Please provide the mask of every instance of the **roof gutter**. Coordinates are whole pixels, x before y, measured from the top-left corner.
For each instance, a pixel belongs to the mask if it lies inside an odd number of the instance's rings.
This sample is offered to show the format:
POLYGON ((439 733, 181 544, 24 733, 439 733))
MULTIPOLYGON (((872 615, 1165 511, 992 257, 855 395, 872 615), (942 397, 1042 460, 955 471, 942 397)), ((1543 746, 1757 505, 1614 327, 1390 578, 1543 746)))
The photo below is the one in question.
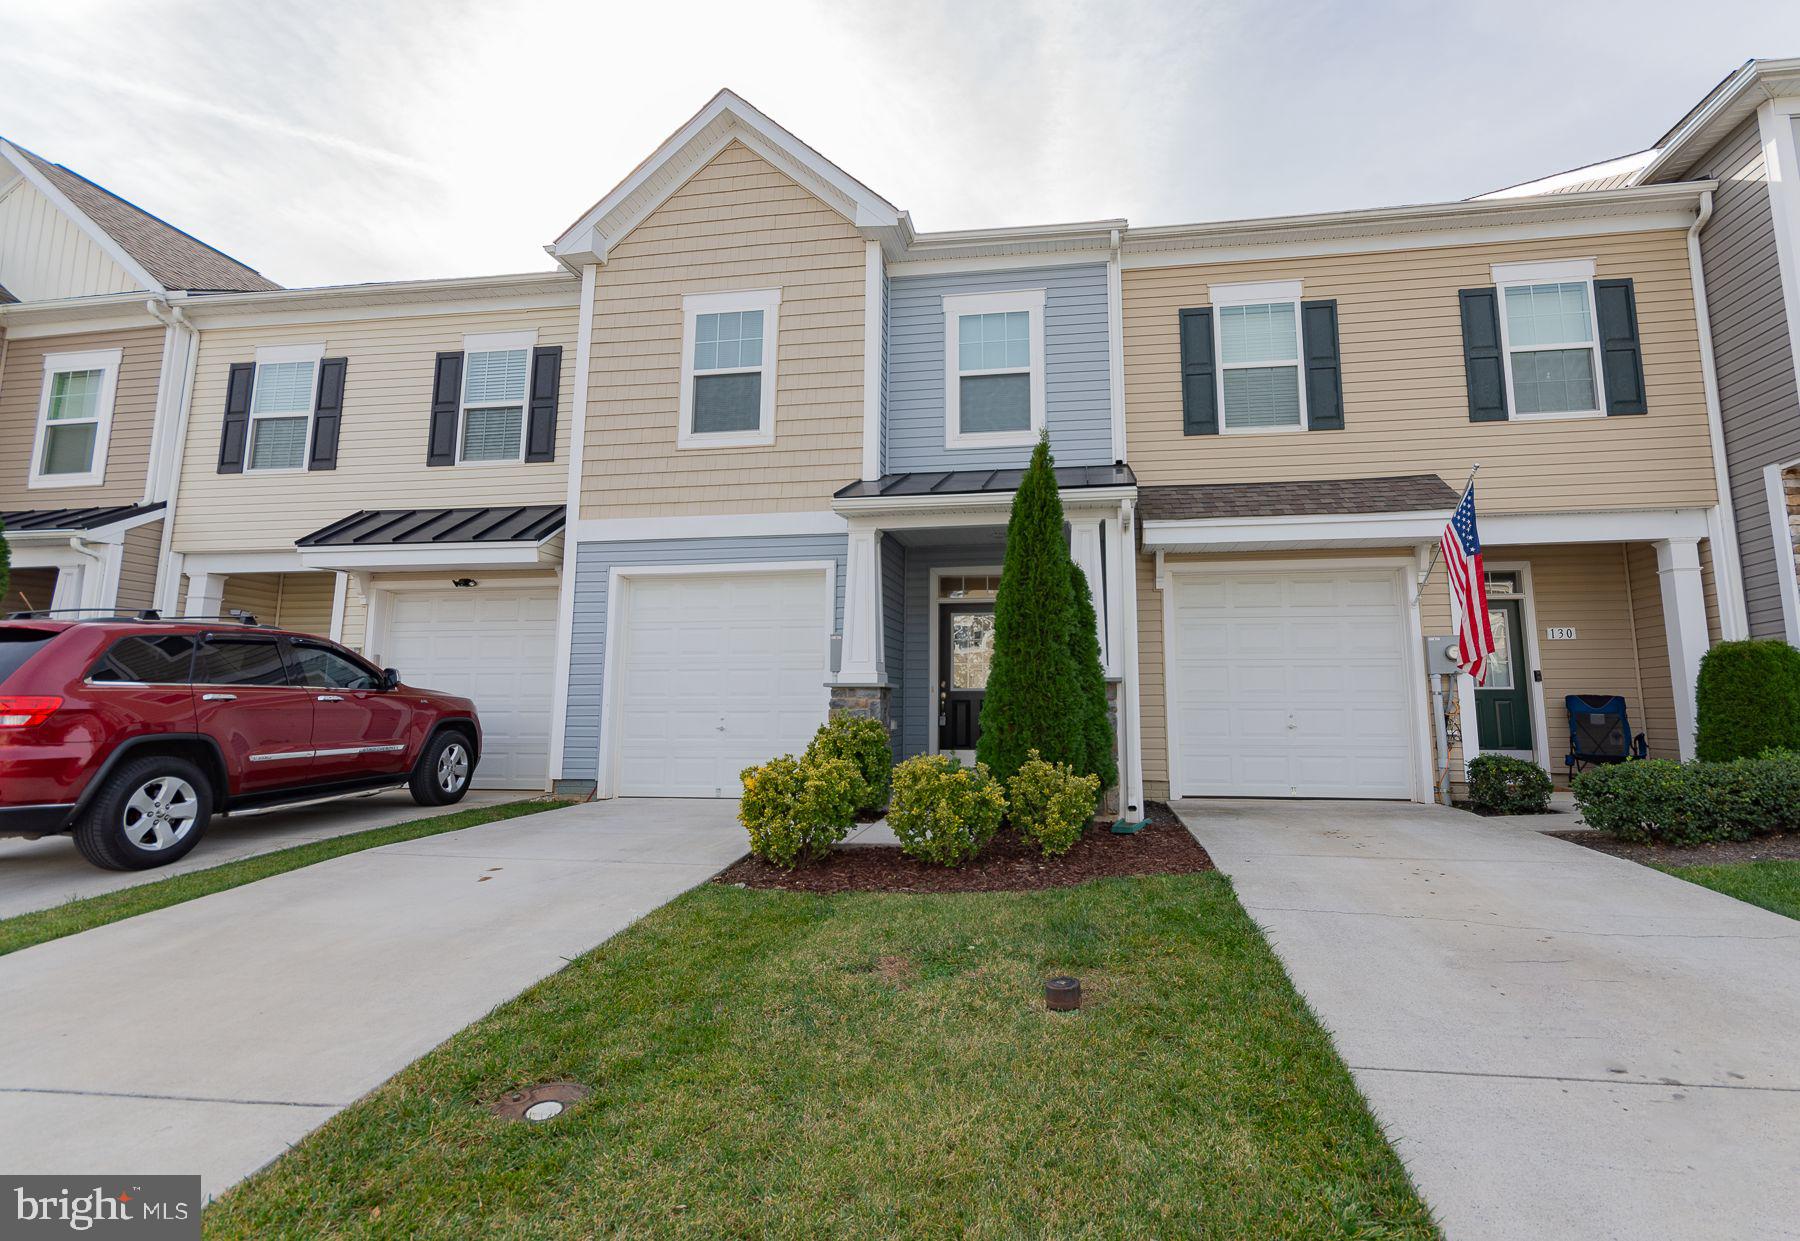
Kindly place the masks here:
POLYGON ((1713 192, 1703 191, 1698 216, 1686 236, 1699 344, 1709 436, 1719 502, 1709 520, 1717 580, 1723 637, 1734 640, 1748 636, 1747 608, 1742 579, 1742 569, 1736 529, 1736 512, 1732 495, 1722 423, 1722 414, 1700 236, 1714 212, 1713 192))

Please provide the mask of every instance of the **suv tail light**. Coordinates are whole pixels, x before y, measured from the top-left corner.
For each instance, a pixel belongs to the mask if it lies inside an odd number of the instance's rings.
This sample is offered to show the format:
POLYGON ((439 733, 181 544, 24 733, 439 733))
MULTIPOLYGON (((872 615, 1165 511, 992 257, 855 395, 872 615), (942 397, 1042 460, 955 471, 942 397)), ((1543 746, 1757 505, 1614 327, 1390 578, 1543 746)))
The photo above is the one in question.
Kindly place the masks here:
POLYGON ((0 728, 14 728, 34 726, 41 723, 62 706, 63 698, 54 696, 0 696, 0 728))

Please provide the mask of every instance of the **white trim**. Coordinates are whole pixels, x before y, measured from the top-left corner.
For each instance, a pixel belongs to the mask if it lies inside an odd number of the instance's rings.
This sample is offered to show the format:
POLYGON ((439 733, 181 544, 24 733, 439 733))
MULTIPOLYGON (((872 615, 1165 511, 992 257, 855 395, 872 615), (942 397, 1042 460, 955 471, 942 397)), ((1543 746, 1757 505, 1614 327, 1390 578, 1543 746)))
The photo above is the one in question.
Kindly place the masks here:
POLYGON ((1306 387, 1301 303, 1302 281, 1296 280, 1267 282, 1209 285, 1208 295, 1215 312, 1211 316, 1214 346, 1216 402, 1220 435, 1284 434, 1306 431, 1310 425, 1306 387), (1291 368, 1293 372, 1298 406, 1298 421, 1291 425, 1252 427, 1232 427, 1227 424, 1225 378, 1227 370, 1291 368), (1226 363, 1223 336, 1223 309, 1280 304, 1292 306, 1294 356, 1291 362, 1277 360, 1242 363, 1226 363))
MULTIPOLYGON (((1271 517, 1142 521, 1142 540, 1145 551, 1214 551, 1345 546, 1394 546, 1419 542, 1436 543, 1452 512, 1447 510, 1379 514, 1278 516, 1271 517)), ((1707 538, 1707 510, 1698 508, 1556 512, 1519 514, 1483 513, 1481 521, 1484 544, 1491 546, 1648 541, 1671 537, 1707 538)))
POLYGON ((1047 292, 1045 288, 943 295, 945 360, 945 448, 952 449, 1034 446, 1045 425, 1045 395, 1044 318, 1047 292), (963 432, 960 426, 960 380, 964 377, 1020 374, 1020 367, 1004 367, 962 371, 960 363, 960 318, 964 316, 1027 312, 1029 360, 1024 372, 1029 376, 1029 426, 1025 431, 963 432))
POLYGON ((244 440, 243 470, 244 474, 271 475, 301 473, 308 469, 317 404, 320 368, 325 349, 324 342, 314 344, 279 346, 259 346, 256 351, 244 440), (308 399, 304 413, 293 411, 258 413, 256 409, 256 395, 261 386, 261 372, 264 366, 302 362, 311 365, 311 377, 308 383, 308 399), (258 467, 254 464, 256 430, 258 421, 294 419, 303 416, 306 422, 299 465, 258 467))
MULTIPOLYGON (((239 307, 239 299, 262 298, 263 294, 208 294, 204 302, 180 302, 199 326, 209 330, 271 326, 310 326, 462 315, 483 315, 510 311, 564 309, 573 307, 574 290, 485 297, 454 297, 443 301, 393 300, 351 303, 338 308, 296 309, 283 303, 265 304, 258 302, 239 307)), ((337 290, 282 290, 283 294, 297 298, 308 294, 335 295, 337 290)), ((345 290, 347 302, 356 289, 345 290)), ((73 330, 95 330, 84 325, 73 330)), ((547 279, 551 273, 539 273, 547 279)))
MULTIPOLYGON (((917 528, 963 524, 1005 524, 1010 515, 1014 491, 940 495, 924 494, 901 496, 864 496, 833 498, 833 511, 846 516, 875 515, 886 517, 886 528, 917 528)), ((1061 489, 1059 495, 1067 517, 1071 509, 1109 508, 1126 499, 1135 499, 1137 492, 1135 485, 1061 489)))
POLYGON ((1282 302, 1299 302, 1303 294, 1303 281, 1298 279, 1256 282, 1214 283, 1207 285, 1207 299, 1213 307, 1258 305, 1282 302))
POLYGON ((537 345, 537 329, 493 333, 465 334, 463 341, 462 374, 459 386, 454 461, 456 465, 477 467, 520 464, 524 462, 527 450, 529 409, 531 400, 533 354, 537 345), (526 354, 524 384, 518 399, 486 400, 471 404, 468 398, 469 367, 468 362, 471 353, 522 352, 526 354), (513 457, 470 460, 465 458, 466 415, 473 410, 506 410, 515 408, 518 412, 518 449, 513 457))
POLYGON ((298 550, 304 568, 323 571, 432 569, 437 568, 522 566, 533 567, 550 565, 555 562, 548 554, 560 530, 542 540, 531 542, 440 544, 388 544, 369 546, 343 545, 309 545, 298 550))
MULTIPOLYGON (((189 337, 183 374, 173 413, 175 421, 171 447, 166 502, 170 518, 162 528, 159 552, 156 605, 165 616, 175 612, 180 595, 180 584, 184 566, 184 556, 173 548, 176 523, 173 519, 184 471, 183 466, 201 339, 200 330, 191 323, 183 323, 189 337)), ((176 310, 171 312, 178 321, 184 320, 183 312, 176 310)))
MULTIPOLYGON (((888 272, 892 278, 963 273, 987 273, 1082 265, 1101 265, 1112 261, 1109 249, 1084 249, 1043 252, 1026 251, 958 257, 895 258, 889 261, 888 272)), ((909 254, 917 252, 910 247, 905 253, 909 254)))
POLYGON ((882 406, 881 399, 885 353, 883 345, 886 310, 883 292, 883 251, 879 241, 865 241, 863 376, 862 475, 863 480, 874 480, 881 476, 882 406))
MULTIPOLYGON (((0 315, 0 325, 10 340, 44 339, 65 336, 141 330, 157 321, 141 310, 137 313, 124 313, 84 319, 54 319, 39 321, 14 316, 0 315)), ((23 303, 0 306, 0 310, 37 309, 40 304, 23 303)), ((144 302, 144 293, 131 295, 140 309, 144 302)))
MULTIPOLYGON (((1549 757, 1547 711, 1543 684, 1539 677, 1542 667, 1540 636, 1531 563, 1527 560, 1499 560, 1483 565, 1488 573, 1510 572, 1519 574, 1519 593, 1503 593, 1489 597, 1519 602, 1520 606, 1520 622, 1523 629, 1522 646, 1526 666, 1516 670, 1518 675, 1526 678, 1533 733, 1533 748, 1529 758, 1547 771, 1551 770, 1549 757)), ((1479 753, 1505 753, 1505 751, 1484 751, 1479 747, 1478 716, 1471 714, 1465 724, 1465 760, 1479 753)), ((1472 694, 1477 688, 1470 677, 1461 676, 1457 680, 1469 682, 1472 694)))
POLYGON ((616 518, 582 518, 569 523, 569 539, 574 543, 639 541, 684 538, 761 537, 785 535, 842 534, 848 529, 844 516, 828 510, 791 512, 730 514, 702 514, 683 516, 616 518))
POLYGON ((1144 789, 1141 705, 1141 673, 1138 654, 1138 588, 1139 566, 1135 543, 1135 503, 1127 498, 1120 506, 1117 561, 1121 567, 1121 661, 1124 675, 1121 684, 1120 712, 1123 758, 1120 769, 1122 783, 1121 800, 1124 817, 1133 820, 1142 813, 1144 789))
POLYGON ((1107 319, 1109 406, 1112 458, 1116 463, 1128 460, 1128 429, 1125 416, 1122 271, 1118 246, 1119 233, 1115 230, 1113 247, 1107 257, 1107 319))
POLYGON ((1659 582, 1674 701, 1679 757, 1685 761, 1695 757, 1696 719, 1695 688, 1700 660, 1710 645, 1697 538, 1659 540, 1655 544, 1659 582))
POLYGON ((44 354, 36 424, 27 482, 28 490, 99 486, 104 482, 118 380, 122 362, 122 349, 114 348, 79 352, 44 354), (88 470, 77 474, 43 474, 42 468, 49 430, 49 411, 53 380, 56 375, 97 369, 103 372, 92 420, 60 421, 57 425, 86 425, 90 421, 96 428, 88 470))
POLYGON ((183 568, 186 576, 191 579, 203 576, 227 577, 236 575, 266 573, 292 573, 309 571, 298 550, 273 552, 246 552, 191 554, 186 555, 183 568))
POLYGON ((1480 516, 1483 545, 1508 545, 1649 541, 1659 538, 1704 538, 1707 532, 1706 510, 1699 508, 1484 515, 1480 516))
POLYGON ((721 574, 767 574, 817 572, 823 575, 825 614, 821 638, 826 676, 821 681, 822 708, 829 710, 830 648, 836 625, 836 560, 817 560, 627 566, 613 565, 609 571, 597 776, 595 797, 607 799, 616 795, 618 726, 615 721, 620 663, 625 657, 621 620, 626 614, 630 585, 639 578, 688 577, 721 574))
POLYGON ((1328 557, 1288 560, 1252 560, 1200 563, 1162 563, 1159 559, 1157 588, 1162 591, 1165 719, 1169 795, 1172 801, 1183 796, 1179 757, 1180 753, 1179 710, 1170 668, 1174 665, 1178 635, 1175 625, 1173 579, 1223 573, 1278 573, 1386 571, 1392 574, 1398 588, 1406 643, 1400 661, 1407 675, 1406 697, 1413 705, 1410 737, 1411 799, 1416 802, 1432 801, 1430 713, 1425 677, 1424 650, 1416 593, 1411 586, 1417 563, 1412 556, 1382 556, 1378 557, 1334 558, 1328 557))
POLYGON ((1497 263, 1490 265, 1491 280, 1496 286, 1509 284, 1561 283, 1595 279, 1597 260, 1593 257, 1559 260, 1525 261, 1497 263))
POLYGON ((584 264, 581 273, 581 298, 579 307, 565 502, 565 568, 559 586, 556 662, 554 672, 549 743, 549 778, 552 784, 562 778, 567 725, 568 693, 572 655, 573 617, 579 550, 574 529, 582 524, 579 518, 583 469, 586 447, 586 421, 597 265, 584 264))
POLYGON ((1772 525, 1772 543, 1777 562, 1776 567, 1785 639, 1791 645, 1800 646, 1800 569, 1796 565, 1796 557, 1800 552, 1787 511, 1783 476, 1786 470, 1800 468, 1800 461, 1783 464, 1777 462, 1764 468, 1764 485, 1769 519, 1772 525))
POLYGON ((536 348, 538 341, 538 330, 533 328, 510 331, 464 334, 462 347, 464 353, 527 350, 536 348))
POLYGON ((1540 263, 1524 262, 1493 265, 1508 420, 1523 422, 1606 417, 1606 400, 1603 363, 1600 347, 1596 296, 1591 270, 1591 260, 1571 260, 1566 263, 1540 263), (1527 346, 1514 346, 1511 341, 1506 293, 1509 289, 1543 283, 1572 283, 1583 282, 1586 294, 1590 337, 1587 342, 1543 343, 1527 346), (1595 406, 1589 409, 1521 412, 1516 399, 1513 361, 1515 352, 1524 353, 1577 350, 1584 348, 1589 351, 1595 406), (1589 264, 1589 276, 1519 276, 1520 272, 1534 273, 1569 267, 1577 271, 1583 263, 1589 264), (1501 273, 1504 268, 1515 273, 1502 280, 1501 273))
POLYGON ((329 631, 329 636, 332 641, 342 643, 342 634, 347 602, 349 574, 341 571, 334 574, 333 598, 329 631))
POLYGON ((844 686, 874 686, 886 683, 883 633, 884 607, 879 525, 873 519, 850 523, 846 547, 845 597, 839 668, 831 677, 833 684, 844 686))
POLYGON ((1766 185, 1770 201, 1777 263, 1780 273, 1790 353, 1796 384, 1800 384, 1800 142, 1794 130, 1800 114, 1800 96, 1768 101, 1759 107, 1756 114, 1763 153, 1766 185))
POLYGON ((127 275, 140 283, 144 292, 161 292, 168 291, 141 264, 128 253, 112 234, 100 226, 82 211, 9 142, 0 138, 0 153, 28 183, 85 232, 127 275))
POLYGON ((323 342, 308 344, 272 346, 266 345, 256 347, 254 361, 258 366, 286 362, 311 362, 316 364, 323 359, 326 347, 323 342))
POLYGON ((1700 212, 1686 236, 1691 288, 1695 310, 1710 447, 1719 502, 1709 515, 1709 536, 1719 598, 1722 636, 1729 640, 1748 636, 1748 612, 1737 527, 1737 518, 1723 428, 1722 408, 1700 237, 1715 209, 1711 191, 1704 193, 1700 212))
POLYGON ((975 575, 998 576, 1003 573, 1003 566, 966 565, 934 567, 928 571, 928 675, 926 705, 928 754, 939 754, 939 726, 936 721, 939 688, 941 616, 942 605, 949 601, 941 599, 939 583, 942 577, 975 575))
POLYGON ((775 441, 777 362, 779 350, 779 311, 782 289, 773 288, 686 295, 683 299, 683 326, 677 435, 677 449, 708 449, 769 446, 775 441), (745 311, 763 312, 762 355, 758 366, 715 367, 699 374, 760 374, 760 406, 758 427, 752 431, 696 432, 692 430, 693 396, 696 374, 694 359, 698 316, 745 311))

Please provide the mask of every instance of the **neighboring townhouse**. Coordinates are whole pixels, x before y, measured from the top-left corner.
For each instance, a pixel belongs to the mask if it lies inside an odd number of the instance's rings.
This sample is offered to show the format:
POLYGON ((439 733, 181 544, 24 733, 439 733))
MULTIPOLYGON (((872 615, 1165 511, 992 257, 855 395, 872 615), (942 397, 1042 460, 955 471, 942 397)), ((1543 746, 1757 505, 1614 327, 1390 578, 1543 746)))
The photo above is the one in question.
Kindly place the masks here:
POLYGON ((567 415, 574 386, 578 280, 554 270, 538 274, 281 291, 191 302, 185 312, 201 335, 180 440, 183 445, 161 607, 193 615, 249 612, 262 621, 329 635, 421 685, 474 698, 484 727, 482 782, 489 787, 544 788, 548 779, 558 593, 570 444, 567 415))
POLYGON ((568 660, 557 744, 562 787, 611 795, 735 796, 741 768, 781 752, 798 752, 830 712, 856 712, 888 721, 898 754, 972 751, 993 640, 992 610, 1011 498, 1036 437, 1047 431, 1060 471, 1073 551, 1091 580, 1111 684, 1123 685, 1132 632, 1125 620, 1132 473, 1126 468, 1116 340, 1120 222, 921 235, 900 210, 730 92, 723 92, 558 239, 552 252, 582 278, 583 386, 573 407, 578 436, 562 617, 568 660))
POLYGON ((1560 194, 1602 185, 1635 186, 1711 178, 1718 186, 1704 201, 1697 245, 1704 264, 1705 301, 1729 474, 1729 508, 1735 512, 1735 537, 1742 563, 1743 628, 1752 636, 1800 642, 1800 583, 1795 564, 1800 551, 1800 59, 1751 59, 1723 80, 1650 149, 1504 190, 1490 198, 1560 194))
POLYGON ((193 295, 276 288, 258 273, 62 166, 0 139, 0 517, 10 549, 11 573, 0 615, 21 609, 143 609, 153 602, 177 455, 174 424, 194 336, 179 307, 193 295))
POLYGON ((1143 778, 1148 795, 1430 798, 1441 777, 1478 753, 1513 753, 1560 772, 1568 745, 1567 694, 1622 695, 1653 756, 1693 755, 1693 683, 1701 654, 1722 629, 1719 578, 1735 573, 1721 530, 1717 419, 1710 407, 1690 236, 1712 182, 1128 231, 1122 249, 1127 456, 1140 483, 1138 584, 1143 778), (1478 507, 1497 650, 1485 687, 1457 677, 1461 747, 1439 745, 1424 639, 1452 632, 1448 583, 1441 563, 1419 584, 1465 480, 1478 462, 1478 507))

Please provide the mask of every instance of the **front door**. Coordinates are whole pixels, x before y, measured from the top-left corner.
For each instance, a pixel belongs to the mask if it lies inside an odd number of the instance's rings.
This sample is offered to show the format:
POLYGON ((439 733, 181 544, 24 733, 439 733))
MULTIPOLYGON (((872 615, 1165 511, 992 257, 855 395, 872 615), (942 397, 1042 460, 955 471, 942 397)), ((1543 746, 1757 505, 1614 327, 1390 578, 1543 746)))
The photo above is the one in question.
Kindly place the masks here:
POLYGON ((1528 754, 1533 751, 1533 742, 1521 604, 1517 599, 1490 599, 1489 614, 1496 650, 1488 661, 1486 684, 1476 688, 1476 700, 1479 748, 1483 751, 1515 751, 1528 754))
POLYGON ((972 763, 980 733, 980 718, 995 647, 995 620, 993 603, 970 603, 951 600, 940 604, 938 719, 938 750, 972 763))

